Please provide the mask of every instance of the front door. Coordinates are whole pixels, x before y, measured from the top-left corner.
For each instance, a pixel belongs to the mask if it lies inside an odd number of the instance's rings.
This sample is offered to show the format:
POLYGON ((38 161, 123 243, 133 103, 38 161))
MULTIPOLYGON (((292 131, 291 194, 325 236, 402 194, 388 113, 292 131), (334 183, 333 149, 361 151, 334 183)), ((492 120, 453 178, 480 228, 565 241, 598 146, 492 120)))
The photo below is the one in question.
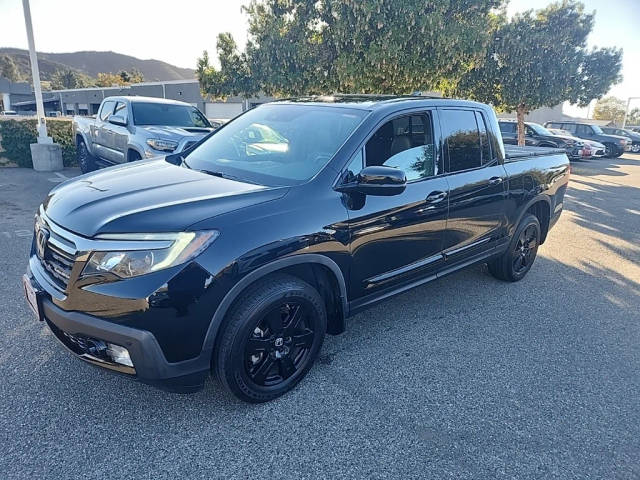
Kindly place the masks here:
POLYGON ((394 196, 365 196, 348 198, 348 208, 352 258, 350 297, 355 301, 354 307, 363 306, 381 296, 402 286, 432 275, 442 263, 443 233, 446 226, 448 203, 448 185, 443 173, 441 158, 437 140, 439 129, 433 120, 433 111, 424 111, 409 115, 399 116, 381 125, 352 160, 348 168, 354 175, 364 166, 382 165, 404 169, 408 182, 405 192, 394 196))

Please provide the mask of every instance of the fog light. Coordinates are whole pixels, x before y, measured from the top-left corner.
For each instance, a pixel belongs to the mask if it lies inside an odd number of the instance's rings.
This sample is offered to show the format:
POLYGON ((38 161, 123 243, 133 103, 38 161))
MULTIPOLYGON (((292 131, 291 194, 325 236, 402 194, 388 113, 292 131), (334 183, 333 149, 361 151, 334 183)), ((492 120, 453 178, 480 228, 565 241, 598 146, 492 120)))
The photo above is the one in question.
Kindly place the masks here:
POLYGON ((107 355, 111 358, 113 362, 128 366, 133 368, 133 364, 127 349, 121 346, 111 343, 107 343, 107 355))

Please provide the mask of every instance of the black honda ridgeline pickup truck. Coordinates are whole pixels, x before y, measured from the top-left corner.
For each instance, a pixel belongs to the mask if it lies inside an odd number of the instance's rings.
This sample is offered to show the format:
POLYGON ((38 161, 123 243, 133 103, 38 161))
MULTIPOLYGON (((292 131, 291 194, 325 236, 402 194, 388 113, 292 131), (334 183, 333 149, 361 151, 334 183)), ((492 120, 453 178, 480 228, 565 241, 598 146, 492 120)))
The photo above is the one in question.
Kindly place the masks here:
POLYGON ((89 362, 175 392, 199 390, 212 370, 226 388, 243 400, 256 403, 271 400, 290 390, 305 376, 318 356, 325 334, 338 334, 345 330, 345 319, 381 300, 477 262, 488 262, 490 272, 502 281, 519 281, 532 267, 538 248, 561 213, 570 171, 568 160, 563 150, 528 147, 504 149, 494 111, 486 105, 465 101, 417 97, 330 96, 267 103, 243 114, 182 153, 105 169, 67 181, 52 190, 37 212, 28 270, 23 279, 26 296, 36 315, 73 354, 89 362))

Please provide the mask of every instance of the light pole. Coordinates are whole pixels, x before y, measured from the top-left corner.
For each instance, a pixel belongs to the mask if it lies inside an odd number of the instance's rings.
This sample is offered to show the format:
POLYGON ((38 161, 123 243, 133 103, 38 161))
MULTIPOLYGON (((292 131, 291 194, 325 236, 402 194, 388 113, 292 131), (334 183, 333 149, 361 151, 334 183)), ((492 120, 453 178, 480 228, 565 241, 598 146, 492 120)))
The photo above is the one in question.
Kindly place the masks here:
POLYGON ((626 126, 626 123, 629 111, 631 100, 638 99, 640 99, 640 97, 629 97, 628 99, 622 126, 623 130, 626 126))
POLYGON ((52 138, 48 137, 42 95, 37 57, 35 47, 29 0, 23 0, 23 8, 28 41, 30 60, 31 65, 35 98, 37 114, 37 130, 38 132, 37 143, 30 145, 33 167, 36 171, 50 171, 61 170, 63 167, 62 154, 60 145, 54 144, 52 138))
POLYGON ((47 132, 42 95, 37 57, 35 48, 29 0, 23 0, 23 7, 28 43, 34 90, 36 103, 37 117, 38 143, 52 143, 52 139, 47 136, 47 132))

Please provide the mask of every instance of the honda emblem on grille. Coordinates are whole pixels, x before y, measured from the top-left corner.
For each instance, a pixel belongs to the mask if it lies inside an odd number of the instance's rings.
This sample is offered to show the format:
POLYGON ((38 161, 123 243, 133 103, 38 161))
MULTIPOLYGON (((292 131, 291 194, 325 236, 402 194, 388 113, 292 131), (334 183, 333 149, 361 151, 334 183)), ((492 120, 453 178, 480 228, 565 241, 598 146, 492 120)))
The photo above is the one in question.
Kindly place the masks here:
POLYGON ((44 259, 46 245, 47 245, 50 235, 49 230, 41 226, 37 229, 36 238, 36 247, 38 255, 41 259, 44 259))

